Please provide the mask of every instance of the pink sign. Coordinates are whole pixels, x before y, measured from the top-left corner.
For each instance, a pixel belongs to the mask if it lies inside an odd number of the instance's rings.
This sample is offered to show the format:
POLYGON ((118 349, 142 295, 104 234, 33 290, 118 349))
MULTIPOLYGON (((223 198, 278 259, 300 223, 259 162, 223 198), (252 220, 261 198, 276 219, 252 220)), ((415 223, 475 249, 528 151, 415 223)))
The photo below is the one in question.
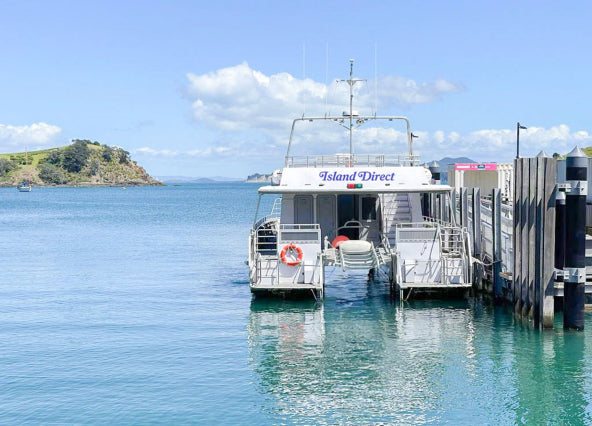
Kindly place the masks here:
POLYGON ((497 163, 458 163, 456 164, 455 165, 455 170, 465 171, 466 170, 473 170, 492 171, 497 170, 497 163))

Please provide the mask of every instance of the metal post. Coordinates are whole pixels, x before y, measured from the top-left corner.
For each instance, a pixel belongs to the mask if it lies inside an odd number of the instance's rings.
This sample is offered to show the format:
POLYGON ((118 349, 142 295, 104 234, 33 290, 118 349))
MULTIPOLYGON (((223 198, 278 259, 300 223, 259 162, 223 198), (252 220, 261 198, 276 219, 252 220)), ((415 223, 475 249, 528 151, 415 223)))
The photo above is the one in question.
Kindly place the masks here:
POLYGON ((520 129, 526 129, 528 128, 519 124, 521 123, 517 122, 517 150, 516 159, 520 158, 519 151, 519 139, 520 129))
POLYGON ((519 153, 519 138, 520 124, 518 121, 517 126, 517 145, 516 143, 517 148, 516 159, 520 158, 519 153))
POLYGON ((570 249, 565 251, 564 315, 564 329, 584 330, 584 313, 586 269, 585 246, 586 235, 585 233, 588 159, 582 150, 577 147, 568 154, 566 160, 566 180, 570 186, 570 190, 566 197, 566 248, 570 249))

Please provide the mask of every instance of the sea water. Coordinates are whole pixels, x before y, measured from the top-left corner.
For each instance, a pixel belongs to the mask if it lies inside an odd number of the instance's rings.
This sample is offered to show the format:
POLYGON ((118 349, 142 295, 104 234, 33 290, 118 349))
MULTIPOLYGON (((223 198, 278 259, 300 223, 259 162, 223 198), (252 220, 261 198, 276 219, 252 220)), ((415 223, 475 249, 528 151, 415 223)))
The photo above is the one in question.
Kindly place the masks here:
POLYGON ((587 314, 585 332, 563 332, 559 313, 554 331, 540 332, 514 319, 509 309, 492 305, 482 299, 400 302, 391 300, 387 286, 358 276, 346 279, 328 269, 325 301, 254 300, 250 294, 246 264, 247 239, 257 201, 257 185, 237 183, 154 187, 103 188, 33 188, 32 193, 19 193, 13 188, 0 189, 0 424, 96 423, 109 424, 364 424, 447 423, 451 424, 592 423, 592 322, 587 314))

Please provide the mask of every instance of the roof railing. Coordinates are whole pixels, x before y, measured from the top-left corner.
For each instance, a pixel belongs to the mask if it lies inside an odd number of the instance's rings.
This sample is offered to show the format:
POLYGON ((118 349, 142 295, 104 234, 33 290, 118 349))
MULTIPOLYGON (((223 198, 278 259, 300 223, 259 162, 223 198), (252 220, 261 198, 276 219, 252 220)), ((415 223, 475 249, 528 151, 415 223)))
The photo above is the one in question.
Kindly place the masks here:
POLYGON ((405 124, 405 130, 408 148, 409 157, 414 157, 412 143, 413 145, 413 135, 410 129, 410 124, 408 118, 401 116, 384 116, 372 115, 368 116, 354 115, 352 111, 349 115, 337 116, 307 117, 303 117, 293 120, 286 156, 286 167, 288 167, 287 162, 289 158, 291 158, 290 154, 294 136, 295 127, 297 123, 302 122, 327 121, 332 122, 344 127, 348 130, 350 138, 350 152, 345 155, 354 156, 353 147, 352 134, 353 130, 368 123, 376 121, 403 121, 405 124), (349 119, 350 123, 347 127, 344 123, 349 119))
POLYGON ((300 167, 307 168, 334 167, 380 167, 403 166, 415 166, 419 164, 419 155, 397 154, 334 154, 332 155, 313 155, 289 156, 285 158, 285 166, 292 168, 300 167))

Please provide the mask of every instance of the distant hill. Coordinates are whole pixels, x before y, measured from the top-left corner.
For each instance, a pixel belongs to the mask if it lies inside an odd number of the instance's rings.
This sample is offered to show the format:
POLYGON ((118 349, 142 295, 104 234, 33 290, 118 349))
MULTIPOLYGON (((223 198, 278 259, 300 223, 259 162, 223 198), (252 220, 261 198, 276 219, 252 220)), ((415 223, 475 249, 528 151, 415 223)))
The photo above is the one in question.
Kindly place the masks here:
POLYGON ((87 140, 75 140, 71 145, 62 147, 36 151, 0 154, 0 186, 15 186, 26 180, 29 174, 33 186, 108 186, 131 185, 163 185, 159 181, 154 179, 140 166, 130 158, 130 154, 122 148, 105 145, 87 140))
POLYGON ((467 157, 445 157, 440 160, 437 160, 437 161, 441 167, 455 164, 458 163, 475 163, 477 162, 467 157))

